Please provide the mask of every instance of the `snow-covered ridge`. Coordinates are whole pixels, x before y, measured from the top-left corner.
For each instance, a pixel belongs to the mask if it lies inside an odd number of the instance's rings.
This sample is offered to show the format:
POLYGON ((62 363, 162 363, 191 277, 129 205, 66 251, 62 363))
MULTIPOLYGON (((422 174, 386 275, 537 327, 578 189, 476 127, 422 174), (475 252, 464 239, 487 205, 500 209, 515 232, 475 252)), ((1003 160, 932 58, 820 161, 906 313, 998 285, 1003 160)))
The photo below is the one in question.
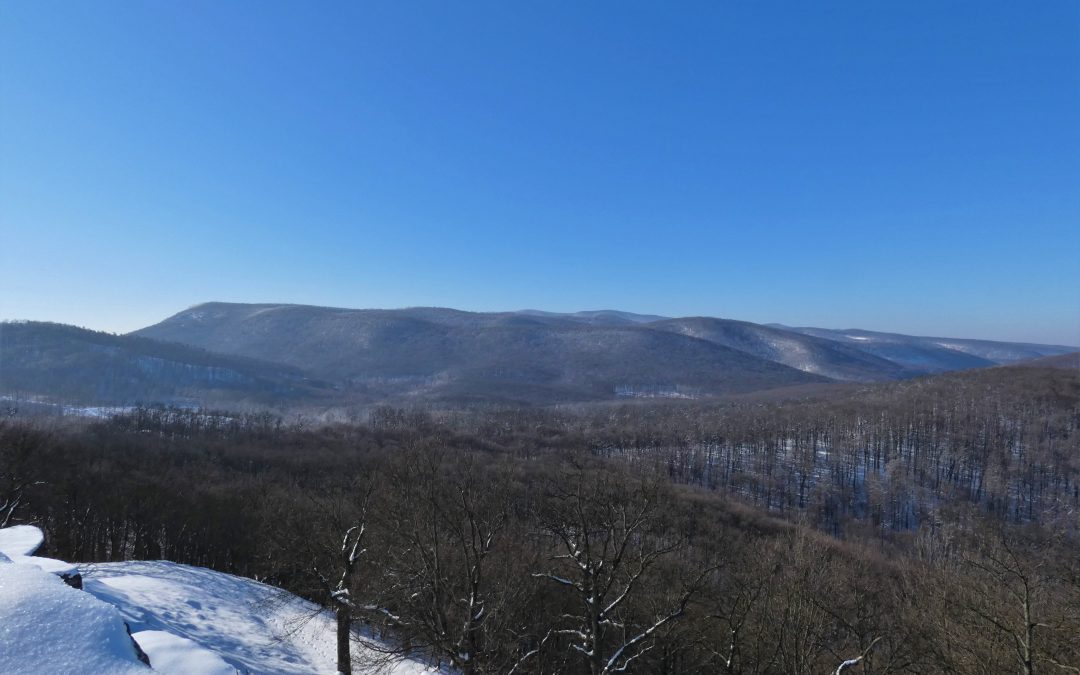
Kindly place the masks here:
MULTIPOLYGON (((335 623, 332 616, 316 605, 284 591, 253 580, 166 561, 138 561, 79 565, 84 591, 71 588, 33 554, 43 543, 42 531, 29 525, 0 529, 0 673, 47 673, 54 675, 85 673, 161 673, 225 675, 236 673, 336 673, 335 623), (150 667, 141 662, 135 644, 149 657, 150 667)), ((404 675, 434 671, 431 667, 411 660, 375 667, 376 655, 359 642, 353 646, 355 672, 383 672, 404 675)), ((60 561, 51 561, 72 570, 76 567, 60 561)))

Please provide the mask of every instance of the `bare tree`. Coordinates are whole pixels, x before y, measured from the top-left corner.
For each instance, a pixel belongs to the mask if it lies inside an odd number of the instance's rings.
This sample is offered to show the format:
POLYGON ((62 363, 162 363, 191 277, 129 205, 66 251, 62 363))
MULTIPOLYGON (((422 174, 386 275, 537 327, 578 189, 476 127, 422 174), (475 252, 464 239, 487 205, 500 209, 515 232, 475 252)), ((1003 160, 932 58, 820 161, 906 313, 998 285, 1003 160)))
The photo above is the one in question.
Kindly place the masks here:
POLYGON ((339 573, 336 584, 327 578, 317 566, 312 569, 319 578, 335 611, 336 623, 337 663, 338 672, 344 675, 350 675, 352 671, 351 646, 352 632, 352 621, 355 605, 349 589, 353 588, 358 561, 368 551, 363 546, 367 529, 366 516, 366 508, 362 508, 361 513, 354 524, 348 527, 342 537, 338 561, 339 573))
POLYGON ((404 644, 449 662, 464 674, 499 669, 500 657, 507 652, 504 627, 519 606, 513 601, 520 591, 509 575, 518 555, 507 551, 505 534, 511 515, 505 476, 497 469, 471 455, 429 448, 405 452, 388 474, 391 495, 383 514, 390 545, 382 563, 384 584, 377 608, 404 644))
POLYGON ((370 534, 369 507, 372 502, 376 483, 371 475, 361 474, 347 479, 343 484, 329 487, 322 494, 307 494, 308 509, 291 511, 286 517, 289 521, 287 531, 282 534, 280 548, 290 560, 307 558, 307 573, 314 579, 326 606, 334 611, 336 622, 337 668, 339 673, 349 675, 353 672, 352 645, 358 638, 353 629, 353 621, 364 612, 356 593, 360 580, 360 563, 369 553, 367 542, 370 534))
POLYGON ((1051 541, 1031 539, 1015 532, 1003 532, 984 539, 981 546, 964 557, 964 563, 971 571, 966 577, 963 592, 963 607, 986 630, 1001 637, 1008 648, 1021 675, 1033 675, 1049 666, 1064 672, 1077 672, 1080 643, 1080 613, 1073 604, 1079 599, 1067 576, 1070 563, 1047 555, 1051 541), (1065 572, 1053 570, 1054 566, 1067 568, 1065 572))
MULTIPOLYGON (((681 549, 683 542, 658 528, 662 493, 658 483, 634 480, 624 474, 592 472, 579 468, 564 485, 559 481, 551 482, 541 517, 543 530, 553 549, 549 568, 532 576, 552 582, 572 599, 568 606, 540 642, 541 648, 551 643, 553 638, 584 660, 591 675, 622 672, 650 649, 650 644, 663 628, 683 615, 692 592, 687 589, 665 610, 637 622, 631 605, 644 580, 663 558, 681 549)), ((524 654, 530 659, 540 648, 524 654)))

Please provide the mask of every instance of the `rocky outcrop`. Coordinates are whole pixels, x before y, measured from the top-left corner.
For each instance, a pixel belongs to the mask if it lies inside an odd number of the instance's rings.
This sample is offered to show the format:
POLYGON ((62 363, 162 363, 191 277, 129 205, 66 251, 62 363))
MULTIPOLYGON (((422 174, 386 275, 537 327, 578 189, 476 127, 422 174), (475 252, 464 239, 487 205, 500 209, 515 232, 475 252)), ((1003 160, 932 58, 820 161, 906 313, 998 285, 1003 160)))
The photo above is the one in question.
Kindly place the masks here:
POLYGON ((139 644, 135 639, 129 624, 125 620, 124 626, 135 650, 138 659, 150 667, 151 663, 149 657, 139 644))
MULTIPOLYGON (((40 528, 29 525, 19 525, 0 529, 0 563, 10 563, 29 564, 58 577, 67 585, 75 589, 83 590, 82 575, 76 566, 60 560, 32 555, 44 544, 44 536, 40 528)), ((149 658, 132 637, 131 642, 140 661, 149 665, 149 658)), ((132 632, 125 622, 125 627, 130 638, 132 632)))

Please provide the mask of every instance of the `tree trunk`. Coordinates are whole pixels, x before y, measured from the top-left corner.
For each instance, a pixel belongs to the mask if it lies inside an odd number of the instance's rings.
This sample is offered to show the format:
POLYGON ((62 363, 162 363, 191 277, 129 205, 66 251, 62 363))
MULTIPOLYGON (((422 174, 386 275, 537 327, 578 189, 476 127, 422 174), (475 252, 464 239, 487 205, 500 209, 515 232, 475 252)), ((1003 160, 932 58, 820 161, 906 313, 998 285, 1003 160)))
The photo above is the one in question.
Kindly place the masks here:
POLYGON ((339 605, 336 610, 337 628, 337 669, 339 674, 346 675, 352 675, 351 654, 351 646, 350 642, 351 634, 351 615, 348 607, 343 605, 339 605))

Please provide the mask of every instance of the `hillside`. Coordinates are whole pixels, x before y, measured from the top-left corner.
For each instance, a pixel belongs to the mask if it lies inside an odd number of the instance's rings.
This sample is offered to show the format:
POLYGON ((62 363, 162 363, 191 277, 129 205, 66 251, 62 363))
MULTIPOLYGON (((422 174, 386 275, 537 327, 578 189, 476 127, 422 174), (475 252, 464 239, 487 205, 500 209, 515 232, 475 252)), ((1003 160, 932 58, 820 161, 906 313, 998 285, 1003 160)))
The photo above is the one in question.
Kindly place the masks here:
POLYGON ((581 311, 570 313, 562 313, 528 309, 515 312, 518 314, 539 317, 568 319, 587 323, 608 324, 639 324, 660 321, 670 318, 657 315, 647 315, 615 310, 601 310, 581 311))
POLYGON ((781 327, 787 330, 812 336, 855 347, 867 353, 887 359, 913 371, 926 374, 1012 363, 1049 356, 1061 355, 1076 351, 1075 347, 967 339, 913 336, 856 329, 839 330, 803 327, 797 328, 781 327))
POLYGON ((195 307, 135 333, 141 336, 177 342, 217 352, 282 363, 305 370, 315 377, 341 382, 367 395, 464 402, 481 401, 540 403, 608 399, 617 395, 708 395, 828 380, 717 343, 621 320, 616 324, 598 324, 560 316, 533 316, 515 313, 481 314, 434 308, 395 310, 355 310, 289 305, 243 305, 212 303, 195 307))
POLYGON ((670 331, 702 339, 795 368, 799 370, 843 381, 869 381, 894 379, 917 374, 901 365, 848 344, 747 322, 700 317, 665 320, 649 324, 653 328, 670 331))
POLYGON ((21 323, 0 323, 0 394, 23 397, 45 397, 73 403, 116 405, 155 403, 182 404, 193 401, 205 404, 216 401, 267 403, 280 400, 293 400, 317 396, 323 389, 309 381, 296 369, 240 357, 209 353, 201 349, 134 336, 115 335, 52 323, 25 322, 21 323))
POLYGON ((1080 351, 1075 351, 1070 353, 1054 356, 1048 356, 1028 361, 1018 362, 1010 365, 1016 367, 1034 367, 1049 368, 1080 371, 1080 351))

